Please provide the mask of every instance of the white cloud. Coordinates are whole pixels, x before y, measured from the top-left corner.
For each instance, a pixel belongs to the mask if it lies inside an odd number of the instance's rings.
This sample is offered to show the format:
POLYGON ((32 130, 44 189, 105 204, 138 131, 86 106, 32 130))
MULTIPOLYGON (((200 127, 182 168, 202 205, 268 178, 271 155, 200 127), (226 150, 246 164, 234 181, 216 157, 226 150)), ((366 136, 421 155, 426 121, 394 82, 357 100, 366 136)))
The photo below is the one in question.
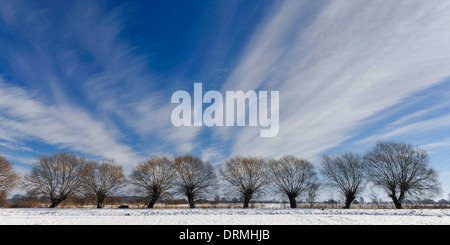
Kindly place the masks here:
POLYGON ((29 147, 23 146, 17 144, 13 144, 10 142, 0 142, 0 146, 8 148, 12 150, 17 150, 30 152, 34 152, 34 150, 29 147))
POLYGON ((207 149, 202 150, 201 155, 201 159, 206 162, 223 158, 221 151, 216 147, 212 146, 214 147, 205 148, 207 149))
MULTIPOLYGON (((434 85, 450 75, 450 25, 450 3, 443 1, 426 1, 410 0, 393 3, 386 1, 336 1, 322 2, 322 8, 315 7, 319 12, 311 14, 310 1, 288 0, 284 2, 277 2, 250 39, 239 61, 221 90, 280 90, 280 131, 276 138, 261 138, 259 127, 217 127, 205 130, 224 142, 233 142, 231 155, 258 155, 275 157, 285 153, 296 154, 306 158, 312 158, 352 137, 351 130, 361 125, 363 120, 372 117, 417 92, 434 85)), ((145 57, 137 56, 134 48, 121 36, 124 25, 123 7, 107 11, 97 4, 83 1, 67 12, 67 23, 58 23, 54 42, 71 40, 74 50, 46 50, 37 44, 33 54, 15 56, 12 65, 27 74, 22 79, 45 75, 56 78, 52 81, 28 82, 50 90, 54 98, 36 97, 29 88, 25 89, 3 84, 0 88, 0 138, 14 147, 13 142, 21 138, 40 140, 46 143, 108 158, 115 158, 119 162, 133 162, 140 158, 131 147, 121 142, 122 133, 129 133, 127 140, 138 138, 139 144, 149 143, 148 149, 140 149, 149 154, 162 151, 189 152, 202 144, 200 135, 205 127, 175 128, 170 121, 170 113, 173 106, 170 102, 170 88, 153 76, 145 57), (80 99, 91 107, 90 113, 75 105, 57 85, 66 79, 58 79, 61 72, 70 81, 76 81, 80 99), (66 61, 65 65, 57 66, 56 61, 41 66, 40 55, 66 61), (82 61, 77 58, 80 53, 90 58, 82 61)), ((32 20, 45 19, 36 26, 22 19, 21 25, 31 29, 29 37, 37 33, 42 41, 51 33, 53 26, 43 12, 33 12, 32 20)), ((412 131, 421 124, 411 125, 407 124, 434 110, 426 108, 401 119, 392 125, 403 126, 385 134, 397 135, 412 131)), ((206 148, 200 153, 204 159, 213 158, 216 148, 206 148)), ((16 14, 0 13, 5 20, 19 19, 16 14)), ((31 9, 22 9, 15 5, 15 11, 24 14, 31 9)), ((436 127, 437 122, 427 126, 436 127)))
MULTIPOLYGON (((16 52, 5 52, 5 59, 11 67, 14 81, 25 85, 24 88, 2 85, 0 104, 0 139, 18 144, 25 140, 38 140, 56 147, 68 149, 106 158, 115 158, 117 162, 129 165, 140 160, 140 155, 123 141, 137 147, 143 154, 174 149, 179 152, 190 152, 197 146, 195 139, 200 131, 198 128, 185 129, 175 129, 170 122, 170 113, 173 106, 170 102, 170 91, 165 90, 166 86, 153 75, 146 55, 136 51, 136 47, 123 34, 124 27, 134 24, 126 21, 131 5, 123 5, 109 9, 105 5, 88 1, 78 1, 67 5, 61 10, 64 16, 55 23, 52 18, 52 5, 47 8, 39 4, 31 9, 22 2, 0 3, 7 11, 0 11, 0 16, 11 25, 10 29, 21 30, 19 37, 24 44, 18 46, 16 52)), ((17 47, 11 43, 11 47, 17 47)))
POLYGON ((415 136, 428 133, 433 132, 450 128, 450 114, 445 116, 439 117, 420 121, 418 122, 408 124, 394 129, 384 133, 376 134, 359 141, 359 143, 369 142, 373 142, 379 139, 390 139, 402 136, 413 135, 415 136))
POLYGON ((128 165, 136 163, 140 157, 130 147, 119 142, 120 137, 118 132, 106 127, 103 123, 96 120, 86 112, 74 107, 49 105, 45 104, 38 98, 32 96, 22 88, 6 84, 0 81, 0 111, 2 111, 2 116, 0 116, 0 131, 6 133, 5 138, 19 139, 27 141, 36 140, 62 148, 66 148, 107 159, 114 159, 118 162, 124 165, 128 165))
POLYGON ((246 128, 233 135, 235 143, 233 149, 233 154, 259 154, 267 156, 275 156, 285 153, 297 154, 306 157, 314 157, 351 137, 351 130, 361 125, 362 120, 375 115, 417 92, 437 84, 450 75, 450 46, 448 42, 450 38, 450 15, 450 3, 441 1, 400 1, 395 3, 382 1, 331 1, 316 15, 316 19, 307 27, 292 25, 292 21, 302 12, 303 2, 297 1, 286 1, 277 11, 269 21, 263 25, 250 41, 247 49, 237 68, 224 87, 231 89, 242 81, 244 89, 254 89, 262 88, 280 91, 280 131, 278 137, 271 139, 264 139, 257 137, 256 132, 246 128))
MULTIPOLYGON (((201 128, 175 128, 170 121, 170 114, 175 105, 170 103, 171 93, 179 89, 175 88, 171 91, 167 91, 167 85, 162 83, 152 72, 145 55, 137 55, 132 45, 121 38, 121 32, 124 26, 122 13, 127 11, 125 6, 115 9, 109 13, 102 13, 101 8, 97 6, 93 6, 90 11, 85 12, 81 21, 75 18, 70 25, 75 29, 74 34, 90 54, 94 57, 96 70, 93 74, 89 74, 83 84, 83 90, 91 104, 97 107, 98 111, 103 114, 107 120, 111 118, 118 120, 137 137, 139 141, 149 142, 149 148, 156 151, 163 150, 161 146, 173 147, 178 152, 190 152, 197 146, 195 139, 201 128)), ((80 5, 72 14, 77 16, 80 10, 84 12, 84 5, 80 5)))
MULTIPOLYGON (((449 149, 450 147, 450 138, 446 138, 446 139, 439 141, 423 145, 421 146, 425 149, 429 151, 430 150, 440 149, 442 148, 449 149)), ((449 159, 448 161, 450 161, 449 159)))

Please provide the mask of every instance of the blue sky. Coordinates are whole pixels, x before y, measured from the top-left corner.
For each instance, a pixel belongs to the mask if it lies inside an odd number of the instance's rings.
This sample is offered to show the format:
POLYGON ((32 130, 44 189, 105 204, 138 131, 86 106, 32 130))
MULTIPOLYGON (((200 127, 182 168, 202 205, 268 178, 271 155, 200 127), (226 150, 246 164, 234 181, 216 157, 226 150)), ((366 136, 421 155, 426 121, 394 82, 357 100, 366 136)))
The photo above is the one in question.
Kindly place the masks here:
POLYGON ((318 163, 321 155, 348 151, 365 152, 379 140, 403 141, 426 148, 430 154, 432 167, 439 171, 445 197, 450 191, 450 17, 450 3, 446 1, 315 1, 311 0, 261 1, 51 1, 0 0, 0 153, 12 161, 19 172, 26 173, 37 156, 62 150, 75 152, 95 159, 114 159, 128 171, 140 161, 153 154, 177 154, 192 153, 215 164, 233 155, 259 155, 265 157, 277 157, 291 153, 318 163), (280 91, 280 131, 276 138, 260 138, 259 129, 252 127, 174 127, 169 119, 175 105, 170 103, 172 93, 178 90, 192 91, 195 82, 203 82, 203 90, 280 91))

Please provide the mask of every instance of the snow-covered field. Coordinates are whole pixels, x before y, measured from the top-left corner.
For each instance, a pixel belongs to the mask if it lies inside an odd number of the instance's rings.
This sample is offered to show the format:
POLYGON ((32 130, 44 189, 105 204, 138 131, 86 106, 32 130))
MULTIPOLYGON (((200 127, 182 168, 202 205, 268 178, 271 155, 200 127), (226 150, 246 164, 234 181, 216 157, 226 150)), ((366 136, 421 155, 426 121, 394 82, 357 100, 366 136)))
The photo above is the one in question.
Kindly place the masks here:
POLYGON ((450 209, 406 209, 402 210, 388 209, 352 209, 348 210, 340 209, 249 209, 157 209, 150 210, 146 209, 48 209, 41 208, 36 209, 0 209, 0 225, 51 225, 55 224, 72 225, 399 225, 450 225, 450 209))

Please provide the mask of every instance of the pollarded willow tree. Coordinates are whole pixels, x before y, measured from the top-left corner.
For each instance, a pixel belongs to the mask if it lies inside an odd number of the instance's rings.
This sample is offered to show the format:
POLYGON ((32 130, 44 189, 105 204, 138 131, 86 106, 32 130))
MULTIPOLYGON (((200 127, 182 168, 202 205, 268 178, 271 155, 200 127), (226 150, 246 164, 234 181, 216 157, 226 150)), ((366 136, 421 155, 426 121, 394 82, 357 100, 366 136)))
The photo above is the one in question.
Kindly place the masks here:
POLYGON ((141 194, 149 199, 148 208, 153 208, 158 199, 163 195, 167 193, 169 189, 173 186, 174 182, 174 170, 172 167, 172 161, 167 157, 151 157, 151 158, 140 163, 135 167, 130 177, 130 183, 134 186, 137 193, 141 194))
POLYGON ((81 167, 80 171, 81 185, 82 189, 87 193, 94 193, 97 198, 97 208, 102 208, 106 198, 110 195, 118 191, 125 184, 126 180, 122 166, 117 165, 114 161, 107 161, 103 162, 95 161, 89 161, 81 167))
POLYGON ((50 200, 51 204, 48 208, 54 208, 69 197, 77 192, 81 185, 80 170, 83 165, 87 162, 87 160, 74 154, 63 152, 47 155, 40 156, 29 174, 25 178, 25 187, 30 195, 42 195, 46 197, 50 200))
MULTIPOLYGON (((270 178, 273 184, 279 193, 285 194, 289 200, 291 208, 297 208, 297 198, 303 194, 306 196, 315 192, 319 186, 316 172, 313 164, 308 161, 296 157, 291 155, 288 155, 276 160, 270 160, 268 166, 269 166, 270 178)), ((313 195, 308 196, 313 200, 313 195)))
POLYGON ((175 189, 178 193, 186 196, 188 200, 190 208, 195 208, 195 204, 196 200, 200 198, 204 194, 208 192, 216 183, 216 175, 213 167, 210 163, 202 161, 201 159, 188 154, 183 156, 179 156, 174 159, 172 166, 175 172, 174 185, 175 189))
POLYGON ((20 176, 16 174, 13 169, 13 165, 4 157, 0 155, 0 207, 6 200, 6 198, 9 191, 15 187, 18 182, 20 176))
POLYGON ((361 155, 355 153, 347 152, 346 153, 330 156, 324 156, 321 163, 322 167, 320 171, 323 176, 326 180, 328 185, 339 190, 346 200, 344 208, 348 209, 357 196, 363 191, 367 183, 366 166, 364 159, 361 155))
POLYGON ((269 181, 266 161, 264 159, 257 157, 239 157, 239 156, 227 160, 221 167, 219 170, 219 172, 223 179, 229 183, 231 187, 235 189, 243 200, 243 208, 248 208, 250 201, 253 197, 256 194, 264 192, 264 187, 269 184, 269 181))
POLYGON ((432 196, 440 193, 440 185, 437 172, 429 166, 430 162, 429 156, 425 150, 419 147, 415 147, 410 144, 385 141, 387 142, 378 142, 375 147, 366 153, 364 158, 368 166, 368 174, 371 181, 377 186, 384 190, 393 201, 397 209, 401 209, 403 200, 409 195, 416 195, 422 197, 427 196, 432 196))

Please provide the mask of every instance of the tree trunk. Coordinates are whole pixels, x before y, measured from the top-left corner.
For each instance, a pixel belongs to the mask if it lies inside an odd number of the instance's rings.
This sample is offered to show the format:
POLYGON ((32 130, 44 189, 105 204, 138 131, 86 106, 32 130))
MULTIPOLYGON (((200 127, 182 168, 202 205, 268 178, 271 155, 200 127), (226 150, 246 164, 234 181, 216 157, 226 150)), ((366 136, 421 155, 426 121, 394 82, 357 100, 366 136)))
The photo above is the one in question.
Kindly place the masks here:
POLYGON ((245 209, 249 207, 249 204, 251 199, 253 195, 253 191, 247 191, 243 193, 245 194, 243 196, 244 200, 243 207, 245 209))
POLYGON ((64 200, 60 199, 51 199, 51 206, 50 204, 49 208, 54 208, 58 205, 64 200))
POLYGON ((350 206, 353 201, 354 201, 355 197, 356 196, 352 193, 347 195, 346 196, 346 202, 344 208, 345 209, 350 209, 350 206))
POLYGON ((289 199, 290 204, 290 208, 297 208, 296 195, 294 194, 287 194, 289 199))
POLYGON ((249 203, 251 198, 252 197, 246 196, 244 198, 243 208, 246 209, 249 207, 249 203))
POLYGON ((97 206, 97 208, 102 208, 103 206, 103 200, 98 199, 97 206))
POLYGON ((404 198, 404 193, 400 193, 399 198, 397 198, 396 193, 395 191, 391 191, 393 192, 389 195, 392 199, 394 203, 396 209, 402 209, 402 201, 404 198))
POLYGON ((148 205, 148 208, 151 209, 155 206, 154 205, 156 202, 159 196, 160 195, 152 195, 150 201, 148 205))
POLYGON ((394 203, 396 209, 402 209, 402 205, 400 201, 395 197, 397 196, 393 196, 392 199, 394 203))
POLYGON ((103 207, 104 201, 106 197, 106 195, 102 194, 97 194, 97 208, 101 208, 103 207))
POLYGON ((189 193, 186 193, 188 199, 189 207, 192 208, 190 209, 195 208, 195 206, 194 195, 192 193, 188 192, 189 193))

